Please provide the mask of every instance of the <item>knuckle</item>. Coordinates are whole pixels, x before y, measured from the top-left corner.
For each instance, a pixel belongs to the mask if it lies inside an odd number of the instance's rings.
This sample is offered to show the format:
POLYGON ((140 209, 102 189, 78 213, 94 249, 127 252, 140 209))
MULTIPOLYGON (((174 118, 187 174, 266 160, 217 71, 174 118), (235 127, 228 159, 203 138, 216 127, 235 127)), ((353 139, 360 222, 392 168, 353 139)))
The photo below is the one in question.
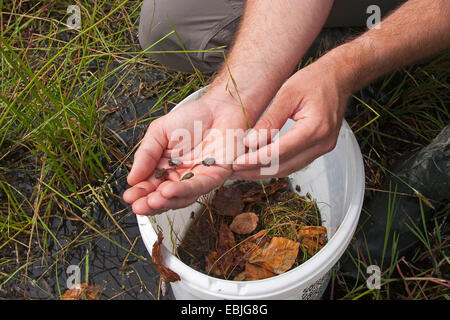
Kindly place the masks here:
POLYGON ((336 146, 337 142, 337 138, 333 136, 327 139, 326 140, 324 144, 324 153, 327 153, 332 151, 336 146))
POLYGON ((327 122, 324 122, 317 127, 316 132, 316 136, 318 139, 319 140, 327 140, 333 132, 331 124, 327 122))
POLYGON ((316 128, 316 136, 318 143, 320 143, 323 154, 327 153, 331 151, 336 147, 337 141, 338 132, 334 129, 336 128, 335 124, 331 121, 326 121, 322 123, 316 128))
POLYGON ((273 115, 269 114, 266 115, 266 116, 261 119, 260 125, 260 129, 271 128, 276 128, 276 120, 275 120, 273 115))
POLYGON ((157 127, 161 124, 162 120, 162 117, 155 119, 149 124, 149 128, 152 128, 153 129, 157 127))
POLYGON ((291 96, 292 95, 292 91, 299 85, 294 85, 291 80, 290 82, 289 80, 285 82, 284 82, 280 88, 277 94, 277 97, 286 98, 291 96))

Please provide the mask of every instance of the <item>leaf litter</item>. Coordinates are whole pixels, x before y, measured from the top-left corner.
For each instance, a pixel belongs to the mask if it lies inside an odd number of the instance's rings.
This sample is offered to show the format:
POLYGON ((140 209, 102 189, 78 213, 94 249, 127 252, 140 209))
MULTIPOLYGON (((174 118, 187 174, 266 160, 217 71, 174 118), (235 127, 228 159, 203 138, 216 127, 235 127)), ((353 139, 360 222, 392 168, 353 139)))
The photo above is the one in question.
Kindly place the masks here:
POLYGON ((161 247, 162 246, 163 234, 161 230, 159 230, 158 235, 158 240, 153 244, 152 253, 152 261, 155 268, 160 274, 163 279, 169 282, 174 282, 180 280, 180 276, 175 272, 163 264, 163 259, 161 247))
POLYGON ((70 289, 66 290, 62 296, 61 297, 62 300, 98 300, 103 289, 103 287, 101 286, 95 285, 91 285, 87 283, 82 283, 77 287, 70 289))
POLYGON ((319 251, 327 243, 327 230, 321 223, 321 218, 317 205, 309 194, 305 198, 290 189, 287 177, 273 180, 265 184, 249 181, 236 181, 233 185, 220 187, 212 197, 205 197, 200 201, 202 208, 195 217, 177 250, 178 257, 185 263, 198 271, 223 279, 241 281, 264 279, 281 274, 303 263, 319 251))
POLYGON ((234 188, 221 187, 213 199, 212 206, 215 210, 216 214, 220 215, 229 216, 235 216, 241 213, 245 205, 242 199, 242 193, 240 189, 234 188))

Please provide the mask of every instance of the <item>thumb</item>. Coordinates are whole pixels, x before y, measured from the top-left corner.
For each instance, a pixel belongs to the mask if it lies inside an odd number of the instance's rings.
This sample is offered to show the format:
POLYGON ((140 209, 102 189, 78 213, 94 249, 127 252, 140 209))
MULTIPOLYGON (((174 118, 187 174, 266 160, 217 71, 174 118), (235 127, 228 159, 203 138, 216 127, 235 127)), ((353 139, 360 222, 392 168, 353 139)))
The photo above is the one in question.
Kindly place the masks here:
POLYGON ((253 149, 260 148, 270 142, 271 140, 278 132, 292 114, 298 103, 296 103, 292 96, 289 96, 288 91, 282 87, 275 97, 272 103, 266 111, 244 138, 244 144, 249 148, 253 149))
POLYGON ((140 145, 135 154, 132 167, 127 179, 128 184, 132 186, 136 185, 136 184, 149 178, 150 174, 154 171, 157 166, 164 151, 167 147, 168 142, 164 130, 163 125, 160 125, 160 119, 154 120, 150 125, 140 145))

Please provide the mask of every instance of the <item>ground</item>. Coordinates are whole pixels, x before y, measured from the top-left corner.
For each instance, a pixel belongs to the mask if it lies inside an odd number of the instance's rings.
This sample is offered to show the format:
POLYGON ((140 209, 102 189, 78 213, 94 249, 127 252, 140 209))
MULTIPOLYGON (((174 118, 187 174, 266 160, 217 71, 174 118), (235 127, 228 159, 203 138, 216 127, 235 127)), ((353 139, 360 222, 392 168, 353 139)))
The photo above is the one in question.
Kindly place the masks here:
MULTIPOLYGON (((172 299, 169 286, 165 295, 160 289, 160 280, 150 261, 138 231, 135 216, 121 198, 136 146, 149 122, 165 113, 184 97, 205 85, 210 79, 168 70, 144 55, 138 45, 137 28, 141 1, 127 0, 77 2, 81 6, 82 30, 70 30, 65 23, 68 17, 67 8, 71 1, 41 1, 15 0, 0 4, 1 39, 0 130, 0 298, 59 299, 66 289, 67 269, 70 265, 80 266, 81 281, 104 286, 100 299, 172 299)), ((366 204, 380 190, 387 171, 399 157, 426 145, 449 123, 450 87, 450 52, 445 52, 422 63, 393 72, 355 94, 348 108, 346 118, 355 133, 363 154, 366 173, 366 204)), ((422 233, 427 235, 425 243, 419 241, 408 256, 399 257, 383 269, 381 290, 368 290, 364 278, 356 283, 336 269, 323 299, 449 299, 449 243, 448 204, 434 202, 434 219, 420 227, 422 233)), ((319 39, 301 65, 309 63, 344 36, 349 30, 333 30, 332 36, 319 39)))

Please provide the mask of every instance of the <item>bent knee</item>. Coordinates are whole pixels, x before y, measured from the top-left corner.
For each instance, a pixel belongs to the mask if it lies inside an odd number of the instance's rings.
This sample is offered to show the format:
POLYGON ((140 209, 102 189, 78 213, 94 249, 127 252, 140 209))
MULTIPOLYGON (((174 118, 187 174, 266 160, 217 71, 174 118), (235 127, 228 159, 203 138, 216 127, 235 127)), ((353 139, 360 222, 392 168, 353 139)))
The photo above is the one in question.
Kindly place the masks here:
POLYGON ((165 0, 144 0, 141 9, 138 36, 141 47, 145 50, 149 48, 152 49, 156 47, 159 40, 169 33, 171 29, 167 19, 163 19, 164 14, 165 10, 165 0))
MULTIPOLYGON (((223 29, 222 23, 235 18, 236 12, 225 6, 229 2, 221 0, 145 0, 142 6, 139 27, 139 39, 141 47, 156 61, 167 66, 181 71, 190 72, 194 70, 192 65, 203 72, 212 72, 216 70, 222 60, 222 53, 202 53, 212 43, 217 46, 213 36, 223 29), (184 50, 190 51, 189 58, 184 50), (205 19, 209 14, 211 19, 205 19)), ((229 43, 217 43, 224 46, 229 43)))
MULTIPOLYGON (((149 56, 161 64, 177 70, 188 72, 194 71, 185 53, 182 52, 183 46, 188 50, 198 50, 192 47, 194 44, 192 40, 188 38, 190 47, 186 47, 183 40, 181 45, 178 38, 174 33, 175 29, 178 35, 182 32, 175 26, 180 24, 180 19, 179 12, 183 10, 183 3, 178 0, 173 0, 169 1, 165 0, 145 0, 142 6, 140 18, 139 31, 138 37, 142 49, 146 51, 149 56), (173 4, 178 2, 178 6, 173 4)), ((189 35, 182 33, 182 39, 186 39, 189 35)))

